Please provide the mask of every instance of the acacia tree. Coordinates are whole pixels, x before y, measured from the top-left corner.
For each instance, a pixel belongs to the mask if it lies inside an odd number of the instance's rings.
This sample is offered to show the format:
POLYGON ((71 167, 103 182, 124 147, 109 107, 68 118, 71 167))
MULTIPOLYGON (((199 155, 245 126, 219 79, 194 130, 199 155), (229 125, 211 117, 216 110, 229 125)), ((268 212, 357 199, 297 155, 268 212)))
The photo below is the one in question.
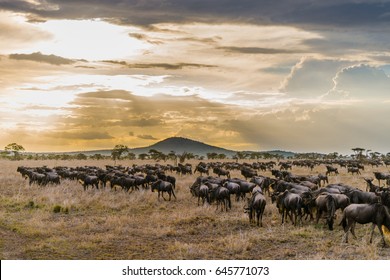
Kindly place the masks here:
POLYGON ((352 151, 354 151, 357 159, 360 160, 362 160, 363 156, 363 152, 366 150, 363 148, 355 147, 357 148, 352 148, 352 151))
POLYGON ((129 148, 125 145, 119 144, 115 146, 111 153, 113 159, 116 160, 120 160, 121 157, 123 153, 128 152, 129 148))
POLYGON ((25 151, 24 147, 23 146, 16 143, 11 143, 7 145, 6 145, 4 149, 4 150, 8 152, 12 152, 14 156, 14 159, 21 159, 20 152, 25 151))

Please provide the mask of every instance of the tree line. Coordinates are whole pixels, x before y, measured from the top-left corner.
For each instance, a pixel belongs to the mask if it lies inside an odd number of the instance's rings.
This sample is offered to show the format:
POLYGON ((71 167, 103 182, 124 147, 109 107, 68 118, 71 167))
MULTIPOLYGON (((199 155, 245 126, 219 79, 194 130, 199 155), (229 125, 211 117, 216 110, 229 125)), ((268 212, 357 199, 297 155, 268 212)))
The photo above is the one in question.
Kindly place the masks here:
MULTIPOLYGON (((96 160, 137 160, 135 159, 144 160, 165 161, 172 160, 177 164, 178 162, 182 163, 188 160, 194 159, 199 160, 220 160, 229 159, 228 154, 212 152, 205 155, 199 155, 189 152, 178 153, 171 151, 168 153, 164 153, 155 149, 151 149, 146 153, 141 153, 137 155, 131 152, 128 146, 121 144, 115 145, 110 154, 106 155, 97 153, 90 155, 81 152, 79 153, 27 153, 22 145, 15 143, 10 143, 4 147, 4 149, 0 154, 0 159, 21 160, 25 159, 30 160, 85 160, 89 159, 96 160)), ((390 160, 390 153, 384 154, 367 149, 357 147, 351 149, 354 153, 350 155, 343 155, 337 152, 325 154, 315 153, 296 153, 290 157, 286 157, 281 154, 266 152, 238 151, 230 158, 234 160, 257 160, 264 159, 268 160, 273 159, 279 160, 284 159, 288 159, 335 160, 349 157, 360 161, 369 160, 390 160)))

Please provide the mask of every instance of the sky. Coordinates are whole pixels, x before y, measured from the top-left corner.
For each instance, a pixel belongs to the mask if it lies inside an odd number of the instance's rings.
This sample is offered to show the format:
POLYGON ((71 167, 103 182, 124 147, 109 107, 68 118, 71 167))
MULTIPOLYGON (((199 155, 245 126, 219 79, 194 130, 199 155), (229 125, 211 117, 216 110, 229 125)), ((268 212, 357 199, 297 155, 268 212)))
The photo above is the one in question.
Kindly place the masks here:
POLYGON ((71 0, 0 0, 0 149, 10 143, 16 142, 31 152, 56 152, 109 149, 120 143, 132 148, 146 146, 169 137, 177 136, 189 138, 228 149, 262 151, 278 149, 299 152, 311 152, 353 154, 352 148, 358 147, 386 154, 390 149, 390 0, 332 0, 324 1, 302 0, 217 0, 93 0, 89 1, 71 0))

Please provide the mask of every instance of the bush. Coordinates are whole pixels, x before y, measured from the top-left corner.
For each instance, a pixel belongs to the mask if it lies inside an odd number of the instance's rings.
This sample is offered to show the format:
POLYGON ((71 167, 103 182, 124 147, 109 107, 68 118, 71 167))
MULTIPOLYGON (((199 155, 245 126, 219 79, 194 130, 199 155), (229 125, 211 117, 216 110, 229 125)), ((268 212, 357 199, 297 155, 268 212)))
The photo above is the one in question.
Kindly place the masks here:
POLYGON ((55 205, 53 208, 53 212, 56 213, 60 213, 62 208, 60 205, 55 205))

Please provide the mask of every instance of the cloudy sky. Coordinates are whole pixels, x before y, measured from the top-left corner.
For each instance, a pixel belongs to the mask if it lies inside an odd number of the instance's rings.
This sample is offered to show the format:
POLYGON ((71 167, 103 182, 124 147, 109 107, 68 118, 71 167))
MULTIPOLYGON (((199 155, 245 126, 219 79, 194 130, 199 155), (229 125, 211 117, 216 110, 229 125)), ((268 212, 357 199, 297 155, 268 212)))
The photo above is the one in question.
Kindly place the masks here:
POLYGON ((234 150, 263 150, 280 149, 301 152, 337 152, 350 155, 353 147, 360 147, 383 153, 390 152, 390 0, 332 0, 324 1, 302 0, 160 0, 66 0, 0 0, 0 149, 11 142, 23 145, 27 151, 67 151, 112 148, 117 144, 124 144, 130 147, 146 146, 172 136, 186 137, 234 150))

